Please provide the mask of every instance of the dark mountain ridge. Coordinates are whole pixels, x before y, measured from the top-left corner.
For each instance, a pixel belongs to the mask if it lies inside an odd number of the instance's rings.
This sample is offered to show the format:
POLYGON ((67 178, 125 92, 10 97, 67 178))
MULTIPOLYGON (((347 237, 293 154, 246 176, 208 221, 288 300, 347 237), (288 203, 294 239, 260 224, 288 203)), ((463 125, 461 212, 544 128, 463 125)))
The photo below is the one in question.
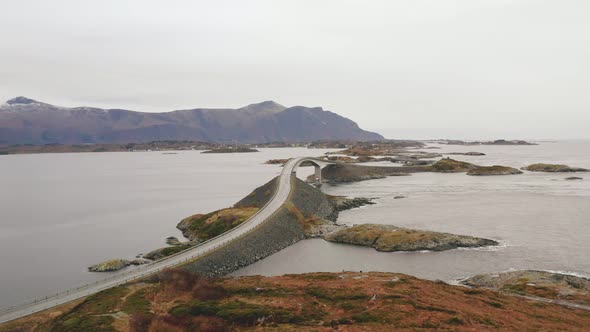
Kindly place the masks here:
POLYGON ((8 101, 0 107, 0 144, 52 144, 120 143, 171 140, 182 140, 220 142, 261 143, 272 142, 295 142, 319 140, 346 140, 368 141, 384 139, 379 134, 363 130, 354 122, 333 112, 325 111, 320 107, 311 108, 298 106, 288 108, 272 101, 253 104, 237 109, 210 109, 202 108, 156 113, 139 112, 121 109, 103 109, 91 107, 81 107, 67 108, 40 102, 24 97, 17 97, 8 101))

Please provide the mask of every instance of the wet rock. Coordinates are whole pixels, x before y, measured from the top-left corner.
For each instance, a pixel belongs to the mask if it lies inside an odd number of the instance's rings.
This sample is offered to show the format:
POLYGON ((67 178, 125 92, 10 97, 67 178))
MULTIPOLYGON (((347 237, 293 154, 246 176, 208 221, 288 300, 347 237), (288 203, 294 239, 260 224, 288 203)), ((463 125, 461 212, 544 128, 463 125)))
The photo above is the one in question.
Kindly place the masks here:
POLYGON ((267 160, 264 164, 276 164, 283 165, 287 163, 289 159, 269 159, 271 160, 267 160))
POLYGON ((179 245, 182 243, 176 237, 172 236, 167 238, 166 239, 166 244, 171 245, 179 245))
POLYGON ((139 265, 143 265, 149 263, 149 260, 143 259, 136 259, 129 261, 130 266, 131 265, 137 266, 139 265))
POLYGON ((321 218, 315 217, 311 217, 303 220, 302 224, 304 232, 306 238, 313 238, 322 237, 326 235, 347 227, 332 221, 321 218))
POLYGON ((327 196, 335 205, 336 211, 343 211, 367 205, 372 205, 377 203, 373 202, 374 198, 367 198, 361 197, 349 198, 341 196, 327 196))
POLYGON ((88 267, 89 272, 107 272, 116 271, 121 269, 129 265, 130 265, 130 261, 122 259, 111 259, 88 267))

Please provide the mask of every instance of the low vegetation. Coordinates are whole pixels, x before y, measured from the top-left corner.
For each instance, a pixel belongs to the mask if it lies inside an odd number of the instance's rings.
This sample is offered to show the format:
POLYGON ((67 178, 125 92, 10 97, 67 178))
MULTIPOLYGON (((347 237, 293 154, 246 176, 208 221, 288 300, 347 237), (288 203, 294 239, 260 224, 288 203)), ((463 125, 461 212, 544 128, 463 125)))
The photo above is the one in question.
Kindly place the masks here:
POLYGON ((258 211, 258 207, 241 207, 239 208, 228 208, 216 211, 206 214, 197 214, 184 219, 179 223, 178 228, 182 230, 184 236, 191 240, 204 241, 217 236, 239 225, 248 219, 258 211))
POLYGON ((374 331, 395 330, 444 330, 461 331, 484 330, 554 330, 583 331, 590 323, 590 315, 584 310, 565 308, 555 304, 534 302, 488 290, 476 290, 418 279, 410 276, 392 273, 314 273, 273 277, 256 276, 235 278, 209 279, 181 270, 169 270, 161 273, 150 282, 138 282, 110 289, 89 297, 72 308, 56 308, 54 314, 35 320, 35 315, 0 327, 0 331, 221 331, 248 330, 267 331, 292 330, 315 331, 345 330, 374 331))

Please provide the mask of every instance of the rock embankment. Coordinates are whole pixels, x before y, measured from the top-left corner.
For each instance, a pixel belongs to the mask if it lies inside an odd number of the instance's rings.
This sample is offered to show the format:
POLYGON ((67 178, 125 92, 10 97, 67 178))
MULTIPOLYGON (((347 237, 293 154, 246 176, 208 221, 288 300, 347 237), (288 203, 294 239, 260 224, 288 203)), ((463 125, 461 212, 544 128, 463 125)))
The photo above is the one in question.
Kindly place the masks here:
POLYGON ((522 174, 523 172, 515 168, 505 166, 496 165, 492 166, 478 166, 470 170, 465 174, 470 175, 477 176, 496 175, 513 175, 522 174))
MULTIPOLYGON (((240 268, 251 264, 308 237, 321 236, 327 232, 332 231, 339 226, 334 223, 338 215, 335 205, 319 190, 294 177, 294 189, 287 203, 268 220, 257 228, 255 232, 251 232, 242 236, 239 241, 233 241, 197 260, 186 264, 183 268, 209 276, 218 276, 228 274, 240 268)), ((267 192, 270 188, 274 188, 275 179, 261 187, 236 204, 234 208, 244 207, 261 206, 271 197, 273 191, 267 192)))
POLYGON ((261 208, 269 202, 273 196, 276 189, 278 177, 271 180, 265 184, 259 187, 254 190, 248 195, 232 206, 235 208, 252 207, 261 208))
POLYGON ((324 237, 325 240, 333 242, 366 246, 372 247, 379 251, 420 251, 424 250, 435 251, 439 251, 459 248, 464 247, 471 248, 498 245, 497 241, 475 237, 409 229, 388 225, 362 224, 337 231, 324 237))
POLYGON ((590 279, 576 276, 544 271, 527 270, 477 275, 463 280, 462 279, 461 284, 478 288, 485 288, 512 294, 525 295, 544 298, 552 300, 565 301, 569 303, 590 306, 590 279))
POLYGON ((520 169, 524 170, 536 172, 586 172, 590 171, 590 170, 583 168, 571 167, 567 165, 558 164, 554 164, 536 163, 522 168, 520 169))

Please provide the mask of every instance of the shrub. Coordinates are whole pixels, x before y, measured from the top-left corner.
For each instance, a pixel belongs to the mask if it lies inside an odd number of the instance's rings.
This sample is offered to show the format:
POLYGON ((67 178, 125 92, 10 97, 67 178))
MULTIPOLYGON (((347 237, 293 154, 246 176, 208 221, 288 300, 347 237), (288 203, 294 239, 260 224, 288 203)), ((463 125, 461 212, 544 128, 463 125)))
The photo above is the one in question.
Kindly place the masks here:
POLYGON ((186 292, 191 290, 198 280, 202 278, 200 275, 184 270, 180 269, 168 269, 159 274, 159 279, 161 284, 165 291, 179 291, 186 292))
POLYGON ((129 323, 129 328, 131 332, 148 332, 151 323, 153 318, 153 316, 148 314, 142 313, 138 313, 130 316, 129 323))
POLYGON ((193 298, 204 301, 214 300, 218 300, 224 298, 228 296, 228 292, 220 285, 214 283, 211 279, 207 278, 199 278, 195 283, 192 288, 192 292, 193 298))
POLYGON ((452 317, 445 322, 452 325, 463 325, 464 323, 464 322, 461 318, 457 317, 452 317))
POLYGON ((370 312, 365 312, 357 314, 356 314, 351 317, 354 321, 358 323, 375 322, 380 322, 382 319, 378 316, 370 312))
POLYGON ((145 297, 148 290, 147 289, 143 289, 134 293, 127 297, 123 306, 122 310, 128 314, 145 313, 149 313, 151 305, 149 301, 145 297))

